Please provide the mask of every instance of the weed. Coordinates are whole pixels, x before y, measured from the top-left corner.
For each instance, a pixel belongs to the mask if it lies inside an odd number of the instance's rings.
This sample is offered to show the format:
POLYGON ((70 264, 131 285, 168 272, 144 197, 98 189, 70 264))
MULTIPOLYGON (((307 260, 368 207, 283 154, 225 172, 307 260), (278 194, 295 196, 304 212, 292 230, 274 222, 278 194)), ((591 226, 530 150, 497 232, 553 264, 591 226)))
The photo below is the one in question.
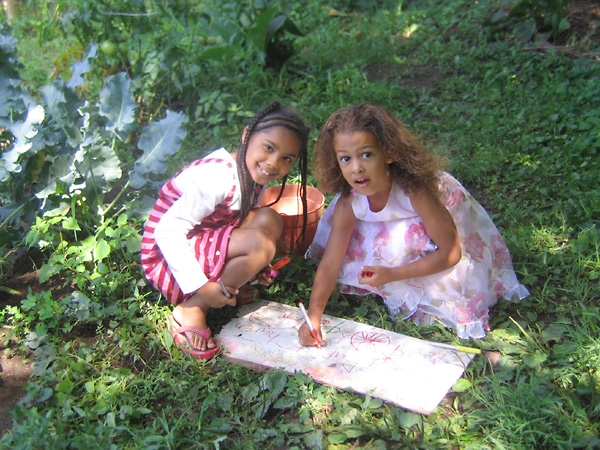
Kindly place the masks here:
POLYGON ((497 10, 487 24, 491 29, 493 33, 510 30, 519 38, 526 42, 535 37, 539 39, 557 41, 564 32, 570 29, 570 24, 566 15, 567 2, 563 0, 521 0, 514 2, 510 1, 504 2, 504 5, 497 10))

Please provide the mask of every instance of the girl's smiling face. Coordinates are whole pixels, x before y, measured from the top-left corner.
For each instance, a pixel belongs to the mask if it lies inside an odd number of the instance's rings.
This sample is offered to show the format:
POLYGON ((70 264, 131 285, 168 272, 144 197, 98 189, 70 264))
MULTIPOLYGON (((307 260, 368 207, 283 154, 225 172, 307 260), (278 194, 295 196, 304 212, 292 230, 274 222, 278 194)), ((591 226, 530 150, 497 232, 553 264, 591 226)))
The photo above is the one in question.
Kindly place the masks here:
POLYGON ((333 145, 337 160, 343 176, 350 186, 359 193, 369 197, 369 202, 373 211, 380 211, 387 203, 392 183, 389 166, 394 161, 385 155, 381 145, 372 133, 365 131, 335 133, 333 145))
POLYGON ((294 163, 298 158, 302 145, 301 141, 297 135, 292 131, 282 126, 276 126, 255 132, 250 136, 246 152, 246 164, 249 172, 252 178, 257 184, 264 185, 281 178, 288 174, 294 163))

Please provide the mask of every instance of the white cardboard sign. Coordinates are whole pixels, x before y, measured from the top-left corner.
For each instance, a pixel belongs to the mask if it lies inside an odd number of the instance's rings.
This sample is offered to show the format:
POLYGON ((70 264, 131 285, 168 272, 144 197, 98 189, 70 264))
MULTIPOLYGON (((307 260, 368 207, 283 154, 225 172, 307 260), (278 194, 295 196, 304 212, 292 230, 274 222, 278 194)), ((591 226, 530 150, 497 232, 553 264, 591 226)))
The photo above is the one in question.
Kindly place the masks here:
POLYGON ((300 371, 311 376, 317 382, 380 398, 384 401, 415 412, 427 415, 433 411, 462 374, 475 355, 434 347, 425 341, 367 325, 326 315, 322 316, 321 327, 327 344, 321 348, 300 346, 297 331, 304 319, 299 308, 273 302, 262 301, 242 306, 237 317, 224 326, 217 338, 227 358, 242 364, 282 370, 289 373, 300 371))

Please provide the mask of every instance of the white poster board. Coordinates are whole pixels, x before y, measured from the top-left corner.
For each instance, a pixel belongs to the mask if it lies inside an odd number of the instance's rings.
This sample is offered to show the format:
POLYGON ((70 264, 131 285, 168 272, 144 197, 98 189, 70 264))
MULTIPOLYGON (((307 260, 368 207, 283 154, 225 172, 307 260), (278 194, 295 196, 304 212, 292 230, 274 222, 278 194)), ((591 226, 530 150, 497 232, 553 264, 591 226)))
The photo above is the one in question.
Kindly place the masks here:
POLYGON ((434 347, 425 341, 367 325, 330 316, 323 315, 321 325, 327 345, 321 348, 300 346, 297 331, 304 320, 301 311, 297 308, 273 302, 262 301, 242 306, 237 317, 224 326, 217 338, 227 358, 246 365, 278 369, 291 373, 298 371, 309 375, 317 382, 380 398, 384 401, 415 412, 427 415, 433 411, 462 374, 475 355, 434 347))

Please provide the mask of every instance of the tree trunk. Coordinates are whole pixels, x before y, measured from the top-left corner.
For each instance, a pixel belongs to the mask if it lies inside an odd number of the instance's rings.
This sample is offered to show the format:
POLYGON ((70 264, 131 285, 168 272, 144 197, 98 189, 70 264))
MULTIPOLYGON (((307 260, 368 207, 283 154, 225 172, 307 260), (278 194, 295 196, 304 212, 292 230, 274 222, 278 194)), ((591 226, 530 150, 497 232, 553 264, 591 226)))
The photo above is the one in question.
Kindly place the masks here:
POLYGON ((15 0, 3 0, 3 2, 5 9, 8 24, 12 23, 11 22, 14 17, 15 9, 15 0))

